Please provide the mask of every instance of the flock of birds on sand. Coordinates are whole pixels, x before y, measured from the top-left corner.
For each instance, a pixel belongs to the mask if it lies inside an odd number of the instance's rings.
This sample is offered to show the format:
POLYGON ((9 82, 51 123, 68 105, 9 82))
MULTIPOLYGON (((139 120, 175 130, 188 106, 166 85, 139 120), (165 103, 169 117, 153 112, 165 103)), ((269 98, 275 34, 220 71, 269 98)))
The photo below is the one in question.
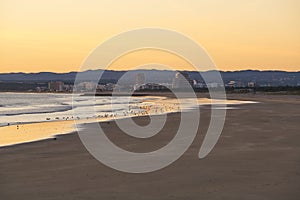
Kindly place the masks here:
MULTIPOLYGON (((160 114, 170 112, 174 112, 180 110, 180 107, 176 104, 172 105, 168 104, 162 104, 161 106, 155 105, 156 106, 151 105, 135 106, 129 106, 129 109, 120 113, 106 113, 99 115, 95 115, 91 117, 86 117, 85 119, 105 118, 111 118, 119 116, 121 117, 124 116, 143 116, 153 114, 160 114)), ((55 120, 78 120, 82 119, 82 118, 78 116, 76 117, 72 116, 70 117, 64 117, 60 118, 58 117, 52 118, 55 120)), ((53 120, 50 118, 46 118, 47 121, 53 120)))

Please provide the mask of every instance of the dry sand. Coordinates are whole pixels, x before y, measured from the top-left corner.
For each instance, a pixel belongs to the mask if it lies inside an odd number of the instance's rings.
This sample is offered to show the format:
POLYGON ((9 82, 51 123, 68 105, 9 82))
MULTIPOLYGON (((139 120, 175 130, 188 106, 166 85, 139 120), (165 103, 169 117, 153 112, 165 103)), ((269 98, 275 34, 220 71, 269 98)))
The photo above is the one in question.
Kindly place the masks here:
MULTIPOLYGON (((222 135, 214 149, 205 159, 199 160, 197 155, 202 142, 210 115, 209 107, 201 108, 201 126, 193 144, 183 156, 171 165, 161 170, 146 174, 128 174, 116 171, 103 165, 92 157, 83 146, 77 134, 59 136, 57 140, 49 140, 8 147, 0 148, 0 199, 71 199, 129 199, 222 199, 300 199, 300 133, 299 129, 300 115, 300 97, 296 96, 230 95, 229 99, 238 99, 259 101, 259 104, 247 104, 235 106, 241 109, 228 110, 226 122, 222 135)), ((169 142, 173 137, 180 119, 180 114, 169 114, 167 124, 159 134, 149 139, 134 139, 123 134, 113 122, 100 124, 107 133, 111 140, 124 149, 140 152, 155 150, 169 142)), ((133 119, 139 124, 146 124, 150 121, 147 116, 133 119)))

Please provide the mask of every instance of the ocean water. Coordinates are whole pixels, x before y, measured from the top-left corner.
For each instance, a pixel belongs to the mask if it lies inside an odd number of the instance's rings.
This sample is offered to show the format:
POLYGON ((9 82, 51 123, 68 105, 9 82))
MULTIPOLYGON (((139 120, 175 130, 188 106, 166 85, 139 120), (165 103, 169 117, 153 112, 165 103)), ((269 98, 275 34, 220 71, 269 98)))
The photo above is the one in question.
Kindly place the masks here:
POLYGON ((128 106, 136 113, 142 112, 140 105, 143 101, 148 100, 158 99, 161 97, 96 97, 67 94, 56 94, 34 93, 0 93, 0 126, 4 126, 17 124, 52 121, 79 119, 85 119, 103 117, 114 115, 127 115, 124 113, 128 112, 128 106))
MULTIPOLYGON (((177 99, 168 99, 165 97, 155 97, 151 96, 143 97, 103 97, 83 96, 79 94, 65 94, 43 93, 0 93, 0 127, 11 125, 20 124, 52 121, 73 120, 111 117, 115 117, 119 118, 140 115, 151 115, 190 110, 202 105, 208 105, 212 104, 211 100, 204 98, 196 100, 194 99, 184 99, 179 107, 177 99)), ((224 102, 223 100, 218 100, 213 103, 223 105, 220 107, 216 107, 216 109, 232 109, 233 107, 224 106, 225 104, 230 105, 234 104, 253 103, 249 101, 240 101, 232 100, 224 102)))

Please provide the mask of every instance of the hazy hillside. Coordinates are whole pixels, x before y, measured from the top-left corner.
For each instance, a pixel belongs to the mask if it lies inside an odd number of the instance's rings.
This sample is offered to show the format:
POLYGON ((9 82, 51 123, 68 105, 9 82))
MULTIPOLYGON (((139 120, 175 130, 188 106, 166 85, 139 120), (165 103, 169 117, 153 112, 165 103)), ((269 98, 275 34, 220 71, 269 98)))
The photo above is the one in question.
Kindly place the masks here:
MULTIPOLYGON (((251 82, 255 82, 261 85, 266 85, 277 86, 279 85, 284 86, 289 85, 293 86, 300 85, 300 72, 269 71, 265 71, 245 70, 246 71, 220 72, 222 76, 225 83, 226 83, 232 80, 238 82, 244 83, 251 82)), ((143 73, 145 76, 146 82, 171 83, 175 75, 176 71, 161 70, 136 70, 132 71, 105 71, 102 76, 101 81, 104 83, 111 82, 115 83, 121 78, 126 81, 134 81, 136 73, 143 73)), ((62 73, 43 72, 39 73, 12 73, 0 74, 0 82, 38 82, 61 81, 73 83, 76 77, 77 72, 62 73)), ((90 71, 80 72, 82 78, 88 81, 91 80, 98 80, 98 74, 104 70, 88 70, 90 71)), ((199 72, 193 72, 189 71, 188 73, 191 79, 193 79, 199 82, 204 81, 203 80, 199 72)), ((202 72, 203 74, 207 74, 212 72, 202 72)))

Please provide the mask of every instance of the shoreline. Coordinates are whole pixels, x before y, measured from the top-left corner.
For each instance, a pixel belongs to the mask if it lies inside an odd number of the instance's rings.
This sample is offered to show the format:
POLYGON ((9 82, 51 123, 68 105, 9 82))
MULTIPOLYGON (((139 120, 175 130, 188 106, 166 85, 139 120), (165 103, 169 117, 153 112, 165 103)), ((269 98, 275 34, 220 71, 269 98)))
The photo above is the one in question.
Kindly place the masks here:
MULTIPOLYGON (((7 126, 0 126, 0 148, 16 145, 25 144, 29 142, 33 142, 43 140, 52 139, 60 135, 69 134, 77 131, 78 125, 83 124, 95 123, 112 121, 129 118, 133 118, 141 116, 152 116, 179 112, 181 111, 175 108, 178 103, 177 99, 171 98, 166 97, 165 99, 153 100, 149 99, 142 102, 140 106, 144 104, 147 113, 135 115, 129 113, 123 116, 103 117, 90 118, 82 119, 59 120, 49 121, 31 122, 19 123, 11 124, 7 126), (151 107, 147 106, 147 103, 154 103, 154 105, 162 107, 166 107, 164 111, 158 112, 154 112, 155 107, 151 112, 151 107), (169 111, 167 107, 173 107, 169 111)), ((237 106, 242 104, 257 103, 257 102, 233 100, 226 100, 226 108, 218 107, 218 109, 234 109, 237 107, 232 107, 232 105, 237 106)), ((211 99, 203 98, 198 98, 198 107, 208 106, 212 105, 211 99)), ((218 105, 218 102, 222 104, 223 100, 216 100, 216 105, 218 105)), ((186 109, 193 109, 193 107, 189 107, 186 109)))

